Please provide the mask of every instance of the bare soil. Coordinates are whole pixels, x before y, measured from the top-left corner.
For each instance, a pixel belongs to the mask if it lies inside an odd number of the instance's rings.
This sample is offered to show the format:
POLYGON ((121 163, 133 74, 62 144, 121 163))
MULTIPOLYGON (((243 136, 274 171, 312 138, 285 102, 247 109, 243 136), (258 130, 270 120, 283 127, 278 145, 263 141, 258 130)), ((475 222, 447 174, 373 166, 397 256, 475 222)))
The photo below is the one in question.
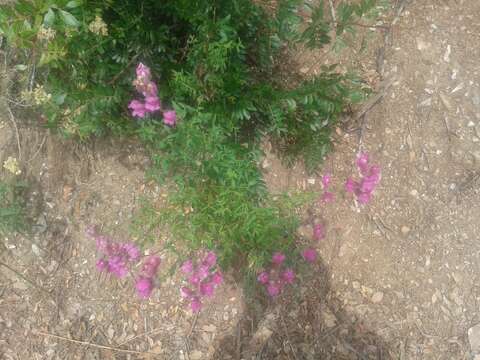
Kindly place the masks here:
MULTIPOLYGON (((317 247, 322 257, 313 270, 300 274, 299 284, 273 304, 260 296, 245 296, 242 287, 229 276, 219 295, 196 317, 181 304, 178 289, 181 278, 164 281, 149 301, 136 300, 130 285, 103 277, 95 271, 95 247, 84 235, 85 226, 94 222, 120 239, 126 239, 130 222, 143 195, 160 204, 165 195, 163 189, 144 179, 149 159, 137 142, 106 140, 80 145, 31 126, 41 121, 32 115, 28 125, 11 118, 3 98, 0 111, 0 164, 10 155, 20 159, 24 176, 30 184, 29 205, 34 221, 34 235, 8 237, 2 242, 0 273, 0 359, 381 359, 470 359, 471 353, 466 330, 480 322, 478 309, 480 262, 479 228, 480 224, 480 31, 480 3, 476 0, 426 0, 406 3, 388 34, 384 28, 376 28, 369 52, 353 51, 344 67, 357 66, 383 96, 358 119, 354 116, 339 124, 335 138, 335 150, 326 159, 323 171, 332 173, 337 197, 333 204, 316 203, 307 209, 298 235, 306 240, 312 236, 312 221, 323 221, 328 229, 327 237, 317 247), (356 153, 367 150, 382 169, 382 180, 369 206, 359 206, 348 196, 343 196, 344 179, 353 174, 356 153)), ((271 191, 320 191, 320 175, 307 175, 300 165, 288 170, 270 152, 264 163, 265 178, 271 191)), ((320 54, 304 54, 305 72, 315 71, 320 54)), ((166 265, 176 260, 159 247, 150 251, 159 253, 166 265)), ((159 234, 159 246, 169 234, 159 234)), ((321 62, 330 61, 323 53, 321 62)))

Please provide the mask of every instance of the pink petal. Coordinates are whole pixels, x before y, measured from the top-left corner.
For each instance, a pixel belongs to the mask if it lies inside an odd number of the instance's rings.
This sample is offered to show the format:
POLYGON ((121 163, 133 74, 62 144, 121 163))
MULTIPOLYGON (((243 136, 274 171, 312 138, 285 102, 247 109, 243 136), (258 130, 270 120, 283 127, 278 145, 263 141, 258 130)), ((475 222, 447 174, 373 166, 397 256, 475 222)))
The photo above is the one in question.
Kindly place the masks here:
POLYGON ((173 110, 169 110, 171 111, 165 111, 163 114, 163 120, 166 125, 170 126, 174 126, 176 123, 176 112, 173 110))
POLYGON ((270 282, 267 286, 267 290, 268 294, 272 297, 278 296, 280 293, 281 292, 281 288, 280 284, 274 282, 270 282))
POLYGON ((363 204, 367 204, 370 201, 371 197, 371 193, 361 193, 357 195, 357 199, 359 203, 363 204))
POLYGON ((315 249, 311 248, 307 248, 302 252, 302 256, 306 262, 312 263, 316 261, 317 257, 317 253, 315 249))
POLYGON ((190 303, 192 311, 195 313, 200 311, 202 307, 202 305, 201 301, 197 298, 193 298, 190 303))
POLYGON ((201 295, 209 297, 213 296, 214 292, 214 284, 209 282, 205 282, 200 285, 200 291, 201 295))
POLYGON ((322 184, 324 189, 326 189, 329 185, 331 181, 331 175, 328 173, 323 176, 322 177, 322 184))
POLYGON ((161 108, 160 100, 155 96, 150 96, 145 98, 145 110, 149 112, 154 112, 160 110, 161 108))
POLYGON ((281 279, 286 283, 291 284, 294 282, 295 278, 295 274, 293 270, 291 269, 286 269, 281 275, 281 279))
POLYGON ((358 157, 356 161, 356 164, 362 174, 363 175, 367 173, 368 172, 369 156, 368 154, 363 152, 358 157))
POLYGON ((221 284, 223 281, 223 276, 221 272, 220 271, 216 271, 212 276, 211 280, 213 284, 217 286, 221 284))
POLYGON ((181 271, 186 274, 191 273, 193 270, 193 264, 191 260, 188 260, 184 262, 181 267, 181 271))
POLYGON ((137 279, 135 286, 138 296, 142 298, 147 298, 150 296, 153 289, 153 281, 149 278, 141 277, 137 279))
POLYGON ((345 190, 348 192, 352 193, 357 189, 358 185, 358 183, 351 178, 348 178, 346 181, 345 186, 345 190))
POLYGON ((279 252, 275 252, 272 256, 272 262, 277 265, 281 265, 284 261, 286 257, 285 256, 283 253, 279 252))
POLYGON ((137 66, 136 70, 136 74, 138 78, 145 79, 145 80, 150 79, 151 75, 150 68, 143 64, 144 63, 139 63, 137 66))
POLYGON ((143 275, 149 278, 153 278, 156 274, 161 261, 159 257, 157 256, 148 256, 144 261, 142 268, 142 271, 143 275))
POLYGON ((204 260, 203 259, 203 263, 209 267, 210 268, 214 266, 216 264, 217 258, 216 254, 212 251, 209 251, 206 256, 204 260))

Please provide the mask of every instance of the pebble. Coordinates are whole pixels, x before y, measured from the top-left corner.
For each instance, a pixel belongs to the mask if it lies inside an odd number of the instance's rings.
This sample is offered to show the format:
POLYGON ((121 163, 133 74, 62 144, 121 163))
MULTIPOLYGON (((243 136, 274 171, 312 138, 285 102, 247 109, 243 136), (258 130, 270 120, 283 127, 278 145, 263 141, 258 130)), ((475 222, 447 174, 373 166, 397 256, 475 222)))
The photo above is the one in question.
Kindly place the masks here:
POLYGON ((401 227, 401 231, 403 234, 407 234, 409 233, 411 229, 407 226, 405 226, 405 225, 401 227))
POLYGON ((384 295, 383 292, 377 292, 372 296, 371 301, 374 303, 380 303, 383 299, 384 295))
POLYGON ((472 353, 473 354, 480 354, 480 324, 477 324, 469 329, 468 332, 468 337, 472 353))

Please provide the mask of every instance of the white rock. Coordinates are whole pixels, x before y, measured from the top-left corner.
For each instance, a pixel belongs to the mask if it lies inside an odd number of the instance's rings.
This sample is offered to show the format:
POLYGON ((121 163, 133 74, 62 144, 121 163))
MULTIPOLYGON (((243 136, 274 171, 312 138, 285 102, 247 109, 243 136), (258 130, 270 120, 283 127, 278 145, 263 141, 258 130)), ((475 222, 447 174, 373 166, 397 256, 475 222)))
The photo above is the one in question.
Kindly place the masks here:
POLYGON ((377 292, 372 296, 371 301, 374 303, 380 303, 383 299, 384 295, 383 292, 377 292))

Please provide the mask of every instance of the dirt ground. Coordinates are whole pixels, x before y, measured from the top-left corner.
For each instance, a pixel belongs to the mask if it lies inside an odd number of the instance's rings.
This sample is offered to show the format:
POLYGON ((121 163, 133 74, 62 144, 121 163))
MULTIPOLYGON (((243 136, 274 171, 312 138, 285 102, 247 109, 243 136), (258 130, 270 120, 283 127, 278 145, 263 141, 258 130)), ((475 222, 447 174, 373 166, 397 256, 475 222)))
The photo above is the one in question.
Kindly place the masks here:
MULTIPOLYGON (((9 156, 19 157, 24 175, 31 185, 29 208, 35 216, 34 235, 4 238, 0 262, 0 358, 13 359, 356 359, 471 359, 468 329, 479 323, 480 277, 480 46, 480 2, 476 0, 423 0, 397 3, 405 5, 388 19, 396 21, 390 32, 379 26, 371 52, 358 56, 363 72, 379 90, 378 101, 359 118, 354 116, 340 125, 335 136, 335 150, 327 158, 323 170, 331 172, 337 196, 335 203, 317 204, 307 209, 298 235, 306 239, 312 236, 312 221, 325 222, 328 236, 317 247, 322 257, 314 270, 301 275, 298 286, 274 303, 246 296, 230 275, 217 298, 195 317, 180 302, 178 277, 165 281, 148 301, 136 300, 129 286, 99 275, 95 270, 95 246, 84 235, 85 226, 94 222, 123 240, 142 195, 161 203, 164 195, 160 187, 145 181, 144 173, 150 161, 137 143, 114 140, 81 145, 60 139, 43 130, 17 121, 18 133, 3 102, 0 111, 0 164, 9 156), (355 156, 361 150, 368 151, 382 170, 382 181, 369 205, 360 207, 342 191, 345 179, 353 173, 355 156)), ((264 162, 265 179, 273 191, 320 190, 320 176, 306 175, 300 165, 288 170, 271 153, 264 162)), ((176 260, 158 248, 165 264, 176 260)), ((305 71, 314 71, 315 66, 307 65, 305 71)))

